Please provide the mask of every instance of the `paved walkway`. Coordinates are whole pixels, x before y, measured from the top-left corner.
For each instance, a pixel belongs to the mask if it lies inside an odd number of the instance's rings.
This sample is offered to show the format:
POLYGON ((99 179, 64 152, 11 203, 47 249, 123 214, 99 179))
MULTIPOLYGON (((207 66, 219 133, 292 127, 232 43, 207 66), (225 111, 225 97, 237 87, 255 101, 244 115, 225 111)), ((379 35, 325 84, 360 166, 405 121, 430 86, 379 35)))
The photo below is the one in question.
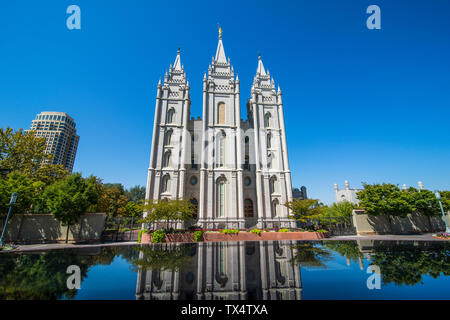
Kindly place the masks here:
POLYGON ((449 241, 447 240, 439 239, 432 237, 433 233, 427 233, 425 234, 402 235, 371 235, 363 236, 359 235, 347 236, 334 236, 323 240, 387 240, 396 241, 400 240, 405 241, 405 240, 418 241, 449 241))
MULTIPOLYGON (((136 241, 124 241, 120 242, 101 243, 89 244, 71 243, 67 244, 63 243, 40 244, 20 245, 14 250, 2 250, 0 253, 5 252, 18 252, 39 251, 63 249, 69 248, 72 249, 93 248, 100 247, 116 246, 139 245, 136 241)), ((322 239, 323 241, 344 240, 367 240, 404 241, 408 240, 411 241, 450 241, 448 240, 437 239, 433 237, 431 232, 426 234, 404 235, 382 235, 360 236, 355 235, 353 236, 338 236, 322 239)))
POLYGON ((98 247, 119 246, 135 245, 139 244, 135 241, 128 242, 121 242, 101 243, 89 244, 71 243, 67 244, 63 243, 36 244, 24 245, 18 245, 18 248, 11 250, 4 250, 0 251, 0 253, 11 252, 37 251, 53 250, 62 249, 71 249, 94 248, 98 247))

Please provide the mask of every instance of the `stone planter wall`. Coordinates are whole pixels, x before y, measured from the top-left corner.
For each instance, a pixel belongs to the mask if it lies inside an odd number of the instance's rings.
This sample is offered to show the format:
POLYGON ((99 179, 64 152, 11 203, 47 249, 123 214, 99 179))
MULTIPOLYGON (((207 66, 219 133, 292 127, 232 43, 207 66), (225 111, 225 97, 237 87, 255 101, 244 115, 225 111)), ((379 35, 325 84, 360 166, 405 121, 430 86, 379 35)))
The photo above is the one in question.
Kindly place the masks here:
MULTIPOLYGON (((430 221, 426 216, 415 214, 409 214, 406 218, 390 217, 391 224, 387 216, 372 216, 365 214, 363 210, 353 210, 353 224, 356 228, 358 235, 372 235, 395 234, 408 234, 445 231, 445 225, 441 216, 437 215, 430 218, 430 221)), ((450 216, 447 214, 446 218, 448 224, 450 221, 450 216)))
MULTIPOLYGON (((217 232, 205 232, 203 235, 203 242, 244 241, 261 241, 270 240, 274 241, 289 240, 320 240, 326 238, 326 234, 317 232, 263 232, 259 235, 249 232, 240 232, 237 234, 226 234, 217 232)), ((183 234, 168 234, 164 236, 163 242, 195 242, 192 233, 187 233, 183 234)), ((151 234, 143 233, 141 241, 142 244, 151 243, 151 234)))
MULTIPOLYGON (((9 241, 29 243, 51 242, 66 241, 67 226, 62 226, 51 214, 14 214, 10 220, 6 229, 5 240, 9 241)), ((71 241, 99 241, 104 228, 106 213, 86 213, 77 224, 70 226, 68 240, 71 241)))

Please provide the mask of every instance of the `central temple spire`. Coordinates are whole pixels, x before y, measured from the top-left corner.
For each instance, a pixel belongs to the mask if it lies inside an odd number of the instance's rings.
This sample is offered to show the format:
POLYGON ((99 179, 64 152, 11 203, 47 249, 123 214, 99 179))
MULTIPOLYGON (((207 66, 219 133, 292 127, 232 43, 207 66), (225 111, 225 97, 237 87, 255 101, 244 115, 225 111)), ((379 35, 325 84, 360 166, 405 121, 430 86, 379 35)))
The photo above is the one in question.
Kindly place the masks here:
POLYGON ((260 54, 259 53, 258 60, 257 74, 264 76, 266 76, 266 74, 264 66, 262 62, 262 59, 260 54))
POLYGON ((178 48, 177 52, 177 56, 175 60, 173 69, 179 71, 182 69, 181 66, 180 53, 180 49, 178 48))
POLYGON ((218 26, 219 34, 219 40, 215 58, 215 62, 223 63, 227 63, 226 57, 223 46, 222 39, 222 30, 220 26, 218 26))

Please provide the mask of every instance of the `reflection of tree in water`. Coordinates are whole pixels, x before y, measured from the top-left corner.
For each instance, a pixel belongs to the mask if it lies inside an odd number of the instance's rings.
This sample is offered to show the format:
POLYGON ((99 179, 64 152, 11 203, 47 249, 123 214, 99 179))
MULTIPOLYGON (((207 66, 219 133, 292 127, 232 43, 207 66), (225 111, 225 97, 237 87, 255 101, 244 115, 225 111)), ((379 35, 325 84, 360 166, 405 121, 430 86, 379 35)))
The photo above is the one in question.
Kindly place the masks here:
POLYGON ((129 261, 134 267, 133 269, 136 270, 140 267, 157 271, 172 270, 170 271, 181 270, 193 262, 193 257, 196 251, 196 244, 183 245, 163 244, 155 244, 153 245, 148 245, 135 247, 135 251, 138 255, 131 257, 129 261), (139 253, 143 254, 138 257, 139 253))
POLYGON ((391 246, 375 246, 374 251, 371 255, 372 265, 376 265, 380 267, 380 271, 382 276, 383 284, 393 283, 397 285, 415 285, 422 282, 422 276, 427 275, 437 279, 442 273, 446 276, 450 276, 450 245, 447 243, 430 243, 423 247, 419 247, 412 244, 391 246))
POLYGON ((340 255, 353 261, 358 261, 358 260, 363 258, 363 254, 361 253, 357 242, 355 241, 327 241, 322 245, 325 247, 340 254, 340 255))
POLYGON ((75 297, 77 290, 68 290, 66 282, 69 276, 66 272, 68 265, 79 265, 82 279, 86 276, 88 269, 91 264, 89 260, 90 257, 80 256, 73 250, 56 250, 35 254, 2 254, 0 257, 0 299, 17 300, 51 300, 64 298, 71 299, 75 297))
POLYGON ((100 249, 94 254, 88 250, 53 250, 44 252, 30 253, 10 253, 0 255, 0 299, 21 300, 36 300, 73 299, 77 293, 76 289, 71 290, 67 288, 67 280, 70 275, 66 273, 68 265, 76 265, 80 267, 81 275, 81 282, 85 278, 90 267, 97 265, 108 265, 112 263, 116 256, 121 256, 127 260, 131 259, 139 254, 127 247, 105 247, 100 249))
POLYGON ((326 266, 324 262, 330 260, 330 253, 328 250, 321 248, 321 243, 303 242, 292 247, 294 250, 294 256, 292 262, 297 265, 304 267, 320 267, 325 268, 326 266))

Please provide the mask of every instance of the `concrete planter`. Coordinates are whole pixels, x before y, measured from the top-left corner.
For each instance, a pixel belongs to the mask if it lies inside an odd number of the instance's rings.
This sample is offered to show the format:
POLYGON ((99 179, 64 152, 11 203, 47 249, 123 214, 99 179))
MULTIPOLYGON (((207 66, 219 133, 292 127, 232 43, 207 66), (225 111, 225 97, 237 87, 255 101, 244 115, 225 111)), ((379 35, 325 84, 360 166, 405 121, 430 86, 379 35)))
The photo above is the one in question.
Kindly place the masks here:
MULTIPOLYGON (((263 232, 259 235, 249 232, 244 231, 237 234, 229 234, 210 232, 205 232, 203 235, 203 242, 215 242, 238 241, 270 241, 293 240, 320 240, 327 237, 327 233, 311 232, 263 232)), ((178 234, 168 234, 164 236, 163 242, 195 242, 192 233, 182 233, 178 234)), ((151 234, 144 233, 141 242, 142 244, 151 243, 151 234)))

